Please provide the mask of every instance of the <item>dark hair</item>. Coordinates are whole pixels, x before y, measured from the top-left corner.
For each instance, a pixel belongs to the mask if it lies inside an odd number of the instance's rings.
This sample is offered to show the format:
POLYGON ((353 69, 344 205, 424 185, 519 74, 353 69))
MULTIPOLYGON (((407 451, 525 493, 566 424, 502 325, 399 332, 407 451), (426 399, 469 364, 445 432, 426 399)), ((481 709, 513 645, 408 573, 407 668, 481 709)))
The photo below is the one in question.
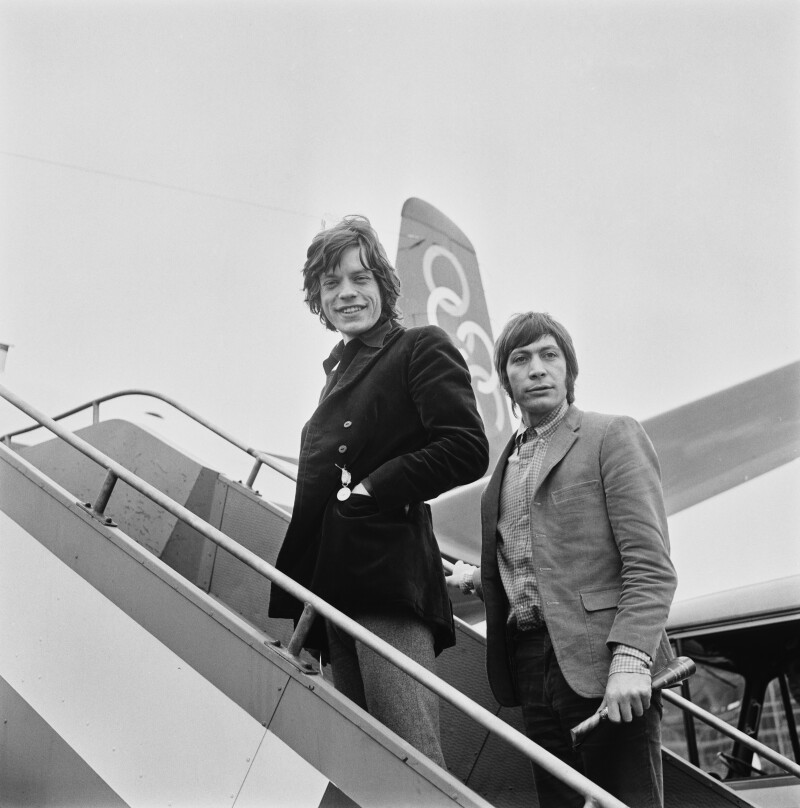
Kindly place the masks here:
POLYGON ((315 235, 307 251, 307 259, 303 269, 305 300, 311 312, 317 315, 328 330, 336 330, 327 318, 321 308, 321 279, 323 275, 337 268, 345 251, 353 247, 359 247, 361 262, 365 269, 371 270, 379 287, 382 306, 381 316, 397 319, 401 316, 396 306, 400 291, 400 282, 375 231, 365 216, 351 215, 343 218, 341 222, 315 235))
POLYGON ((578 362, 571 336, 564 327, 547 313, 537 312, 528 312, 514 315, 504 327, 495 345, 494 358, 495 367, 502 386, 513 403, 513 399, 506 367, 511 352, 517 348, 531 344, 546 336, 552 336, 565 356, 567 368, 566 382, 567 402, 571 405, 574 401, 574 387, 578 372, 578 362))

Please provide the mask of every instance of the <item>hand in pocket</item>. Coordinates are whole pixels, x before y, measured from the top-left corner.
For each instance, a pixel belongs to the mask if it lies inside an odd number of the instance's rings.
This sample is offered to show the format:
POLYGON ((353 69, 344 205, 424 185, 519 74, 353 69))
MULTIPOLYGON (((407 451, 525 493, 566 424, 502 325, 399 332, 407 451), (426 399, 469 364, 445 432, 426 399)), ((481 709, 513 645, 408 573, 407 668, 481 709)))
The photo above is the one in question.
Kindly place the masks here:
POLYGON ((343 516, 356 517, 370 515, 379 512, 375 498, 369 495, 357 494, 352 494, 349 498, 339 506, 340 512, 343 516))

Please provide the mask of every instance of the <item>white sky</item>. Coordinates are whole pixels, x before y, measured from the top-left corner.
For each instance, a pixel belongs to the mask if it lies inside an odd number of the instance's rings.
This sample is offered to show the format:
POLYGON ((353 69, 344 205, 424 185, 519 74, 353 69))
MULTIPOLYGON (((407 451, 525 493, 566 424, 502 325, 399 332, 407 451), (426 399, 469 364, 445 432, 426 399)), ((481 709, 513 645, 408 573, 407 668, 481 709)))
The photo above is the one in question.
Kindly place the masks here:
MULTIPOLYGON (((111 391, 141 386, 171 395, 255 447, 296 455, 301 427, 313 408, 321 383, 320 363, 334 341, 302 304, 300 271, 306 248, 322 219, 358 212, 370 216, 392 257, 396 254, 401 205, 415 195, 438 207, 462 228, 476 247, 495 333, 512 313, 532 308, 550 311, 573 332, 581 365, 577 401, 584 408, 628 413, 642 419, 798 359, 800 352, 799 202, 800 6, 797 2, 624 0, 345 2, 339 0, 170 2, 0 0, 0 341, 13 344, 1 382, 42 410, 53 414, 111 391)), ((0 432, 29 423, 28 419, 0 401, 0 432)), ((125 407, 165 414, 164 429, 176 417, 162 405, 138 401, 125 407)), ((800 520, 796 510, 785 525, 794 542, 800 520)))

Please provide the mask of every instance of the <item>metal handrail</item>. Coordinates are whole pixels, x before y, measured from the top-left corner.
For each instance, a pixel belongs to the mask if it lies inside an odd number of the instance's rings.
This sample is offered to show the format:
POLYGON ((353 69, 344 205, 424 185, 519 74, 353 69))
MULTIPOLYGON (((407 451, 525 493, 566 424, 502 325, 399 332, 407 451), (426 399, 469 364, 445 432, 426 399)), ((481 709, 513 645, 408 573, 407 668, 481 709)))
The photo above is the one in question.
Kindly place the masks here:
POLYGON ((463 713, 500 738, 584 797, 586 808, 627 808, 623 803, 489 711, 425 668, 274 567, 113 460, 1 385, 0 395, 49 430, 114 475, 256 571, 300 601, 310 605, 316 612, 383 657, 463 713))
POLYGON ((692 715, 715 729, 747 747, 752 751, 770 761, 788 773, 800 778, 800 765, 794 762, 743 732, 737 729, 680 695, 664 690, 662 694, 663 698, 683 711, 692 715))
MULTIPOLYGON (((145 396, 157 399, 169 405, 252 457, 256 460, 246 483, 247 487, 252 489, 254 482, 262 464, 267 466, 296 482, 297 478, 296 469, 288 463, 269 454, 248 446, 234 436, 170 397, 154 391, 139 389, 128 389, 99 397, 53 417, 52 421, 58 421, 91 408, 93 415, 93 424, 99 423, 99 408, 101 403, 127 396, 145 396)), ((11 446, 11 439, 43 427, 41 423, 10 432, 0 437, 6 445, 11 446)))
MULTIPOLYGON (((52 417, 52 421, 58 421, 79 413, 91 407, 93 412, 93 426, 99 423, 99 408, 101 403, 127 396, 145 396, 157 399, 171 406, 215 434, 251 456, 257 461, 250 473, 245 487, 252 488, 261 465, 266 465, 296 483, 297 479, 296 467, 267 453, 249 447, 233 435, 169 396, 150 390, 131 388, 99 397, 52 417)), ((0 440, 10 447, 12 438, 46 427, 39 423, 16 430, 0 436, 0 440)), ((454 564, 443 558, 442 562, 445 572, 452 573, 454 564)))

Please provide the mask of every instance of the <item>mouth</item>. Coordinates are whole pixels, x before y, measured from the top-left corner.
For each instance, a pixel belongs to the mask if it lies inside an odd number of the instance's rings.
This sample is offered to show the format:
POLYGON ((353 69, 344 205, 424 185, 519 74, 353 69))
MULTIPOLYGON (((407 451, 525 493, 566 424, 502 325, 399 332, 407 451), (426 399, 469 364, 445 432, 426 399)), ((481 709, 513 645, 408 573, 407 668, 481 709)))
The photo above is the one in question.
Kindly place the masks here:
POLYGON ((546 393, 553 389, 549 386, 540 385, 534 387, 528 388, 526 392, 536 394, 546 393))
POLYGON ((355 314, 363 310, 366 307, 364 306, 353 305, 337 309, 337 313, 344 315, 355 314))

